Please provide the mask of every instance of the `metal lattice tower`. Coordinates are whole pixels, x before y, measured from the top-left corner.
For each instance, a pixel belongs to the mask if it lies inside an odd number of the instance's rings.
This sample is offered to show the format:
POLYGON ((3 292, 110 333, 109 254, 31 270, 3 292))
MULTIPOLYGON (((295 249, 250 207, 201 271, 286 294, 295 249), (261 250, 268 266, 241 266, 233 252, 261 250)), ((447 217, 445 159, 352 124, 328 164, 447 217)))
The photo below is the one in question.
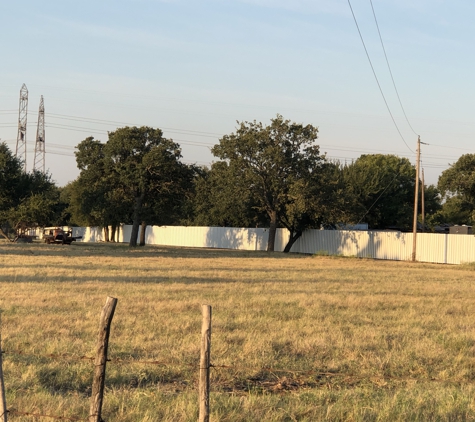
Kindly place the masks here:
POLYGON ((38 118, 36 139, 33 170, 37 170, 45 173, 45 118, 44 101, 43 96, 41 96, 39 108, 38 118))
POLYGON ((20 91, 19 110, 18 131, 16 149, 16 157, 22 161, 23 165, 23 171, 26 172, 26 154, 27 150, 26 145, 27 118, 28 100, 28 92, 27 88, 24 83, 20 91))

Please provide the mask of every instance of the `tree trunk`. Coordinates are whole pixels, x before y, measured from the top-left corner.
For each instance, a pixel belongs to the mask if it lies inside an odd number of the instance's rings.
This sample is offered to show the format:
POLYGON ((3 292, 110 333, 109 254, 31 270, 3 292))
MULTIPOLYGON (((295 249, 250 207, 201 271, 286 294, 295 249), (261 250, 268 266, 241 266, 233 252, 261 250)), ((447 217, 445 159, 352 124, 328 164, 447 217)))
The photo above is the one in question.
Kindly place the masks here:
POLYGON ((111 227, 111 232, 110 241, 115 243, 116 241, 116 231, 117 227, 114 223, 111 227))
POLYGON ((5 233, 1 227, 0 229, 0 235, 4 237, 7 240, 11 242, 11 240, 5 233))
POLYGON ((297 239, 301 237, 303 232, 300 230, 299 230, 294 233, 294 232, 289 230, 290 232, 290 237, 288 242, 285 247, 283 252, 286 253, 290 252, 291 248, 296 241, 297 239))
POLYGON ((110 227, 106 226, 102 229, 104 229, 104 240, 105 242, 109 242, 109 228, 110 227))
POLYGON ((142 221, 141 226, 140 237, 140 241, 139 246, 145 246, 145 242, 146 226, 146 222, 144 221, 142 221))
POLYGON ((144 194, 141 194, 135 198, 135 202, 134 206, 133 217, 132 231, 129 243, 129 247, 137 247, 137 240, 139 232, 139 228, 141 220, 142 202, 143 204, 144 194))
POLYGON ((269 252, 273 252, 275 247, 275 241, 277 225, 277 213, 275 210, 269 213, 270 217, 270 224, 268 241, 267 250, 269 252))

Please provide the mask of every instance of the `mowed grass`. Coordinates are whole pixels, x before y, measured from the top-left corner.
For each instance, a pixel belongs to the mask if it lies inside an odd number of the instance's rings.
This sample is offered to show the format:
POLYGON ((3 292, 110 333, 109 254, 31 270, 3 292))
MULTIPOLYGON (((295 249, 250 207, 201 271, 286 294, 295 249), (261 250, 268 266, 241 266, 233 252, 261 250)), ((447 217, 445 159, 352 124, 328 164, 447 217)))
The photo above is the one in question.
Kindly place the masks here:
MULTIPOLYGON (((100 313, 108 295, 119 299, 112 326, 103 416, 106 421, 196 421, 198 417, 198 375, 202 303, 213 306, 212 363, 211 421, 404 421, 475 420, 475 291, 473 266, 451 266, 345 258, 319 257, 252 252, 151 247, 131 249, 124 245, 76 244, 69 246, 37 244, 25 245, 0 243, 0 308, 2 312, 2 343, 8 407, 16 411, 87 418, 94 363, 80 358, 93 356, 100 313)), ((42 420, 11 413, 10 421, 42 420)))

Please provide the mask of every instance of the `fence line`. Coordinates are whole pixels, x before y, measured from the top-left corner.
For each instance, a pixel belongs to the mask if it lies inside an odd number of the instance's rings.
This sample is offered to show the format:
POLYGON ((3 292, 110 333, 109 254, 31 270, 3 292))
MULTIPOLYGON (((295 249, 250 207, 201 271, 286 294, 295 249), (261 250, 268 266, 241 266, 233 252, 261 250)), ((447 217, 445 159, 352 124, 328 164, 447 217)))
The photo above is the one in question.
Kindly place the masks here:
MULTIPOLYGON (((287 373, 307 375, 319 375, 332 377, 340 376, 363 379, 376 378, 393 379, 403 381, 417 381, 447 383, 475 383, 475 381, 455 379, 415 378, 410 376, 406 377, 399 377, 381 374, 369 375, 364 376, 340 372, 332 372, 310 369, 281 368, 263 367, 259 367, 236 365, 227 365, 210 363, 208 368, 213 369, 245 370, 257 372, 282 373, 287 373)), ((119 364, 132 365, 136 364, 169 367, 191 367, 197 370, 201 369, 201 365, 197 364, 147 360, 126 360, 118 358, 108 358, 107 362, 111 364, 119 364)), ((22 356, 35 357, 43 357, 60 360, 71 358, 77 360, 87 360, 91 361, 96 358, 90 357, 74 357, 73 355, 59 354, 44 355, 38 354, 30 354, 23 352, 12 352, 4 351, 4 355, 14 354, 22 356)))
POLYGON ((6 411, 9 413, 13 415, 23 416, 27 416, 47 418, 56 420, 75 421, 87 421, 88 419, 89 418, 69 417, 54 415, 52 415, 42 414, 30 412, 21 412, 14 409, 13 409, 6 411))
MULTIPOLYGON (((362 379, 377 378, 381 378, 390 380, 409 381, 416 381, 446 383, 475 383, 475 381, 468 380, 452 379, 420 378, 415 378, 410 376, 406 377, 399 377, 381 374, 369 375, 361 375, 339 372, 332 372, 310 369, 281 368, 263 367, 259 367, 236 365, 227 365, 210 363, 208 368, 215 369, 244 370, 258 372, 281 373, 287 373, 307 375, 316 375, 332 377, 346 377, 362 379)), ((119 364, 132 365, 137 364, 170 367, 190 367, 199 370, 202 368, 200 364, 191 364, 172 362, 160 361, 130 360, 126 360, 118 358, 108 358, 107 362, 111 364, 119 364)), ((93 357, 75 357, 71 355, 59 354, 44 355, 10 352, 4 350, 4 354, 17 354, 22 356, 39 357, 45 357, 53 359, 62 360, 63 357, 75 359, 79 361, 84 359, 92 361, 93 357)))
MULTIPOLYGON (((301 370, 281 368, 255 367, 232 365, 221 365, 213 363, 211 357, 211 306, 203 304, 201 347, 201 355, 199 364, 189 364, 181 363, 180 366, 188 366, 194 368, 198 371, 199 385, 199 400, 197 404, 199 408, 199 422, 208 422, 210 413, 210 370, 252 370, 256 372, 281 373, 287 373, 328 378, 343 378, 347 380, 367 380, 380 385, 376 382, 382 380, 405 382, 427 382, 465 384, 474 384, 475 380, 453 379, 421 378, 394 376, 382 374, 366 375, 361 375, 338 372, 315 370, 301 370)), ((70 354, 29 354, 22 351, 3 351, 0 344, 0 358, 2 354, 8 355, 13 354, 25 356, 45 357, 60 360, 85 360, 94 361, 94 377, 89 416, 85 418, 70 416, 53 415, 22 411, 13 408, 8 410, 5 400, 4 410, 0 416, 7 422, 7 415, 27 416, 48 418, 67 421, 102 421, 101 412, 102 408, 106 363, 127 364, 142 364, 168 366, 174 366, 168 362, 153 360, 125 360, 117 358, 107 358, 108 337, 117 299, 108 297, 101 314, 101 319, 96 347, 96 358, 84 356, 77 356, 70 354)), ((2 368, 0 359, 0 374, 2 374, 2 368)), ((264 381, 260 384, 270 384, 264 381)))
MULTIPOLYGON (((352 256, 386 260, 398 260, 407 261, 411 260, 413 234, 393 231, 309 230, 304 232, 291 248, 292 253, 313 254, 322 253, 330 255, 352 256)), ((265 251, 267 246, 268 228, 197 227, 193 226, 147 226, 145 239, 147 244, 167 246, 232 249, 255 251, 265 251)), ((422 262, 452 264, 475 262, 475 236, 458 234, 418 233, 416 240, 416 260, 422 262)), ((82 236, 81 242, 104 242, 104 231, 98 227, 73 227, 73 236, 82 236)), ((289 230, 280 228, 276 234, 275 250, 282 252, 289 239, 289 230)), ((119 243, 129 242, 132 225, 121 225, 117 239, 119 243)), ((41 230, 31 230, 31 234, 42 238, 41 230)))
MULTIPOLYGON (((331 255, 353 256, 386 260, 411 260, 413 234, 389 231, 312 230, 306 230, 291 248, 292 253, 314 254, 321 253, 331 255)), ((190 226, 147 226, 146 233, 146 243, 154 245, 188 247, 232 249, 262 251, 266 250, 269 229, 263 228, 196 227, 190 226)), ((417 244, 416 259, 421 262, 452 264, 460 264, 466 262, 475 262, 475 237, 471 235, 426 233, 418 233, 416 238, 417 244)), ((83 236, 82 242, 96 242, 104 240, 102 232, 99 228, 89 227, 73 228, 73 236, 83 236)), ((277 229, 275 251, 283 251, 289 237, 288 229, 277 229)), ((122 225, 118 239, 119 242, 129 242, 132 226, 122 225)))

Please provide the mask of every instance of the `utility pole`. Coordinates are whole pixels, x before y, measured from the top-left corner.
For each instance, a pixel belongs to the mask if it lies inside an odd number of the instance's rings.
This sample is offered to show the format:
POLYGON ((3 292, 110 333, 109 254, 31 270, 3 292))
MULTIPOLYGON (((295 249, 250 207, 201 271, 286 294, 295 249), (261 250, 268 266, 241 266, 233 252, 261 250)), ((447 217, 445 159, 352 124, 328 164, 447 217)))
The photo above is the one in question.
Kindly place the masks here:
POLYGON ((20 93, 19 108, 18 131, 16 149, 16 157, 22 161, 23 170, 26 174, 27 167, 26 158, 26 140, 27 120, 28 98, 28 92, 27 88, 25 84, 23 84, 20 93))
POLYGON ((35 147, 34 164, 33 169, 45 173, 45 119, 44 100, 42 95, 40 101, 38 117, 37 130, 35 147))
POLYGON ((420 148, 421 144, 428 145, 420 141, 420 137, 419 135, 418 140, 416 154, 416 167, 415 190, 414 210, 413 227, 413 242, 412 261, 416 261, 417 234, 417 226, 418 208, 419 190, 419 186, 420 180, 419 182, 420 164, 420 148))

